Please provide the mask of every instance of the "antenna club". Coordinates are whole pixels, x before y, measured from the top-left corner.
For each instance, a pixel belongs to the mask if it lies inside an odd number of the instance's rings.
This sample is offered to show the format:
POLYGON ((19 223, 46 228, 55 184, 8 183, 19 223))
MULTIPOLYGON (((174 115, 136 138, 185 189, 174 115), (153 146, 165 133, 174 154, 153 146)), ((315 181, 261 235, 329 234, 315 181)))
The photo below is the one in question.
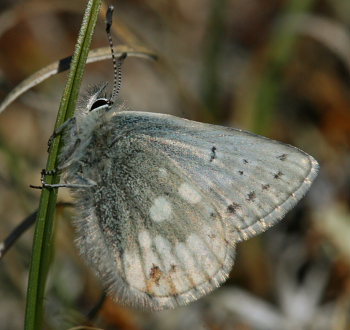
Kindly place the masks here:
POLYGON ((108 8, 107 12, 106 13, 106 32, 109 33, 110 33, 110 29, 112 25, 113 17, 114 6, 112 5, 111 4, 108 8))

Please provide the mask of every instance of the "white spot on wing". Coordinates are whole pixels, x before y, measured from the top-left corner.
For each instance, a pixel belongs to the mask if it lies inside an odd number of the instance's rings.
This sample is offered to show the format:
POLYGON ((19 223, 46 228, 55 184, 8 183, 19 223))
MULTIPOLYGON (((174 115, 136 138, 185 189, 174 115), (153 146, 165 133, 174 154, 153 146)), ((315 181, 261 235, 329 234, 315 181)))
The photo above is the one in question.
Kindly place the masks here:
POLYGON ((156 222, 160 222, 166 220, 170 218, 172 212, 172 208, 170 203, 169 203, 165 197, 161 196, 155 199, 150 209, 150 215, 152 220, 156 222))
POLYGON ((146 285, 144 273, 141 262, 140 257, 140 256, 137 252, 125 251, 123 255, 124 266, 126 279, 130 286, 138 289, 142 291, 146 291, 146 285))
POLYGON ((209 276, 214 276, 217 272, 220 267, 216 257, 213 253, 199 236, 195 234, 191 234, 187 240, 187 246, 189 246, 198 262, 201 266, 200 267, 207 272, 209 276))
MULTIPOLYGON (((159 258, 152 248, 152 241, 148 231, 145 230, 139 233, 138 237, 141 249, 142 256, 143 262, 143 269, 139 270, 144 274, 139 276, 144 277, 146 282, 145 287, 143 291, 158 296, 164 296, 168 295, 171 290, 168 281, 167 282, 163 275, 163 270, 159 258)), ((129 275, 134 281, 138 274, 136 273, 133 278, 129 275)))
POLYGON ((178 243, 176 246, 176 253, 178 257, 178 258, 182 263, 185 270, 188 276, 193 280, 193 284, 197 286, 206 281, 205 275, 203 273, 196 263, 194 259, 191 254, 190 249, 188 246, 183 243, 178 243))
POLYGON ((201 198, 200 194, 196 191, 193 187, 186 183, 182 183, 178 190, 178 191, 181 197, 185 200, 192 204, 194 204, 200 202, 201 198))
POLYGON ((171 248, 170 242, 161 236, 159 235, 155 237, 154 242, 159 255, 161 256, 165 271, 169 277, 174 286, 175 293, 178 294, 185 292, 191 289, 191 285, 186 276, 179 265, 179 261, 174 254, 171 248))
POLYGON ((140 247, 143 249, 150 249, 151 247, 151 239, 149 234, 148 231, 144 230, 145 231, 140 232, 138 236, 140 247))
POLYGON ((170 242, 166 239, 159 235, 157 235, 154 240, 155 244, 157 250, 159 255, 162 257, 164 266, 166 272, 170 271, 172 267, 172 264, 176 265, 177 261, 175 257, 171 251, 171 247, 170 242))

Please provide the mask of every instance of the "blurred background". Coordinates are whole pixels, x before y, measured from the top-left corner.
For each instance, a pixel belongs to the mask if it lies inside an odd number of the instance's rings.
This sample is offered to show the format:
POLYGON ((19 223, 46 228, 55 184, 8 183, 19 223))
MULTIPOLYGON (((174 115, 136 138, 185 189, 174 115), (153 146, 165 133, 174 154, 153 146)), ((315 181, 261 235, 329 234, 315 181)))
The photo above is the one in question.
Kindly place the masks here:
MULTIPOLYGON (((350 329, 350 6, 350 1, 341 0, 120 0, 108 2, 116 6, 114 44, 145 47, 158 56, 158 61, 128 58, 124 63, 121 97, 130 109, 173 114, 181 117, 245 129, 298 147, 315 157, 321 164, 320 173, 308 194, 285 219, 265 233, 239 245, 235 265, 227 282, 211 294, 188 306, 171 311, 148 313, 123 308, 107 298, 94 319, 85 317, 98 302, 102 293, 101 285, 79 256, 74 245, 74 230, 71 224, 72 209, 61 207, 57 209, 55 240, 55 255, 47 285, 45 329, 68 329, 84 325, 94 328, 115 329, 350 329)), ((29 188, 29 184, 40 184, 40 171, 46 164, 47 141, 52 132, 67 73, 61 73, 27 92, 0 115, 0 242, 22 221, 38 207, 40 191, 29 188)), ((0 101, 16 86, 34 72, 51 63, 72 54, 86 1, 47 0, 27 1, 1 0, 0 5, 0 101)), ((0 329, 22 329, 33 232, 33 227, 20 239, 0 262, 0 329)), ((82 91, 89 85, 113 79, 111 60, 87 65, 82 91)), ((102 10, 94 38, 92 48, 108 46, 104 30, 104 10, 102 10)), ((59 201, 71 201, 68 191, 61 189, 59 201)))

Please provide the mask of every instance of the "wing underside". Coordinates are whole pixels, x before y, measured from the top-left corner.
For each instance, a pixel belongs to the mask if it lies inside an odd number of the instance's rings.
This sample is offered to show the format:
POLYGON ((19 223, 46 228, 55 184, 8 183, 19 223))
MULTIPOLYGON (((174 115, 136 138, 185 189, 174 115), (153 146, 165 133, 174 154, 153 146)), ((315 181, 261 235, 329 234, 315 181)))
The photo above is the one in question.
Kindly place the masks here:
POLYGON ((110 290, 117 300, 132 305, 155 309, 167 308, 188 303, 211 291, 226 279, 233 264, 236 243, 262 232, 279 220, 299 201, 309 188, 317 173, 318 164, 313 158, 297 148, 242 131, 224 127, 198 123, 166 115, 136 112, 120 112, 113 118, 115 130, 109 139, 110 146, 116 151, 111 163, 113 170, 96 189, 91 208, 84 211, 87 215, 83 223, 77 222, 82 237, 93 236, 96 240, 79 239, 79 246, 92 265, 101 259, 106 266, 96 271, 108 284, 110 290), (109 189, 112 181, 114 189, 109 189), (96 245, 102 240, 105 244, 96 245))

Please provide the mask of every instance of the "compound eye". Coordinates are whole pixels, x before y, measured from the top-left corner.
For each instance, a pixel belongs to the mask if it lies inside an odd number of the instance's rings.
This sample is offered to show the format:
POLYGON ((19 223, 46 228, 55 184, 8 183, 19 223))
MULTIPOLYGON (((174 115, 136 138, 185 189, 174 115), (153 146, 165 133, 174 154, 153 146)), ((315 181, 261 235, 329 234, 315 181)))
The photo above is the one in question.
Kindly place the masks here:
POLYGON ((92 111, 103 106, 109 105, 109 100, 106 98, 100 98, 96 100, 92 105, 90 109, 90 111, 92 111))

